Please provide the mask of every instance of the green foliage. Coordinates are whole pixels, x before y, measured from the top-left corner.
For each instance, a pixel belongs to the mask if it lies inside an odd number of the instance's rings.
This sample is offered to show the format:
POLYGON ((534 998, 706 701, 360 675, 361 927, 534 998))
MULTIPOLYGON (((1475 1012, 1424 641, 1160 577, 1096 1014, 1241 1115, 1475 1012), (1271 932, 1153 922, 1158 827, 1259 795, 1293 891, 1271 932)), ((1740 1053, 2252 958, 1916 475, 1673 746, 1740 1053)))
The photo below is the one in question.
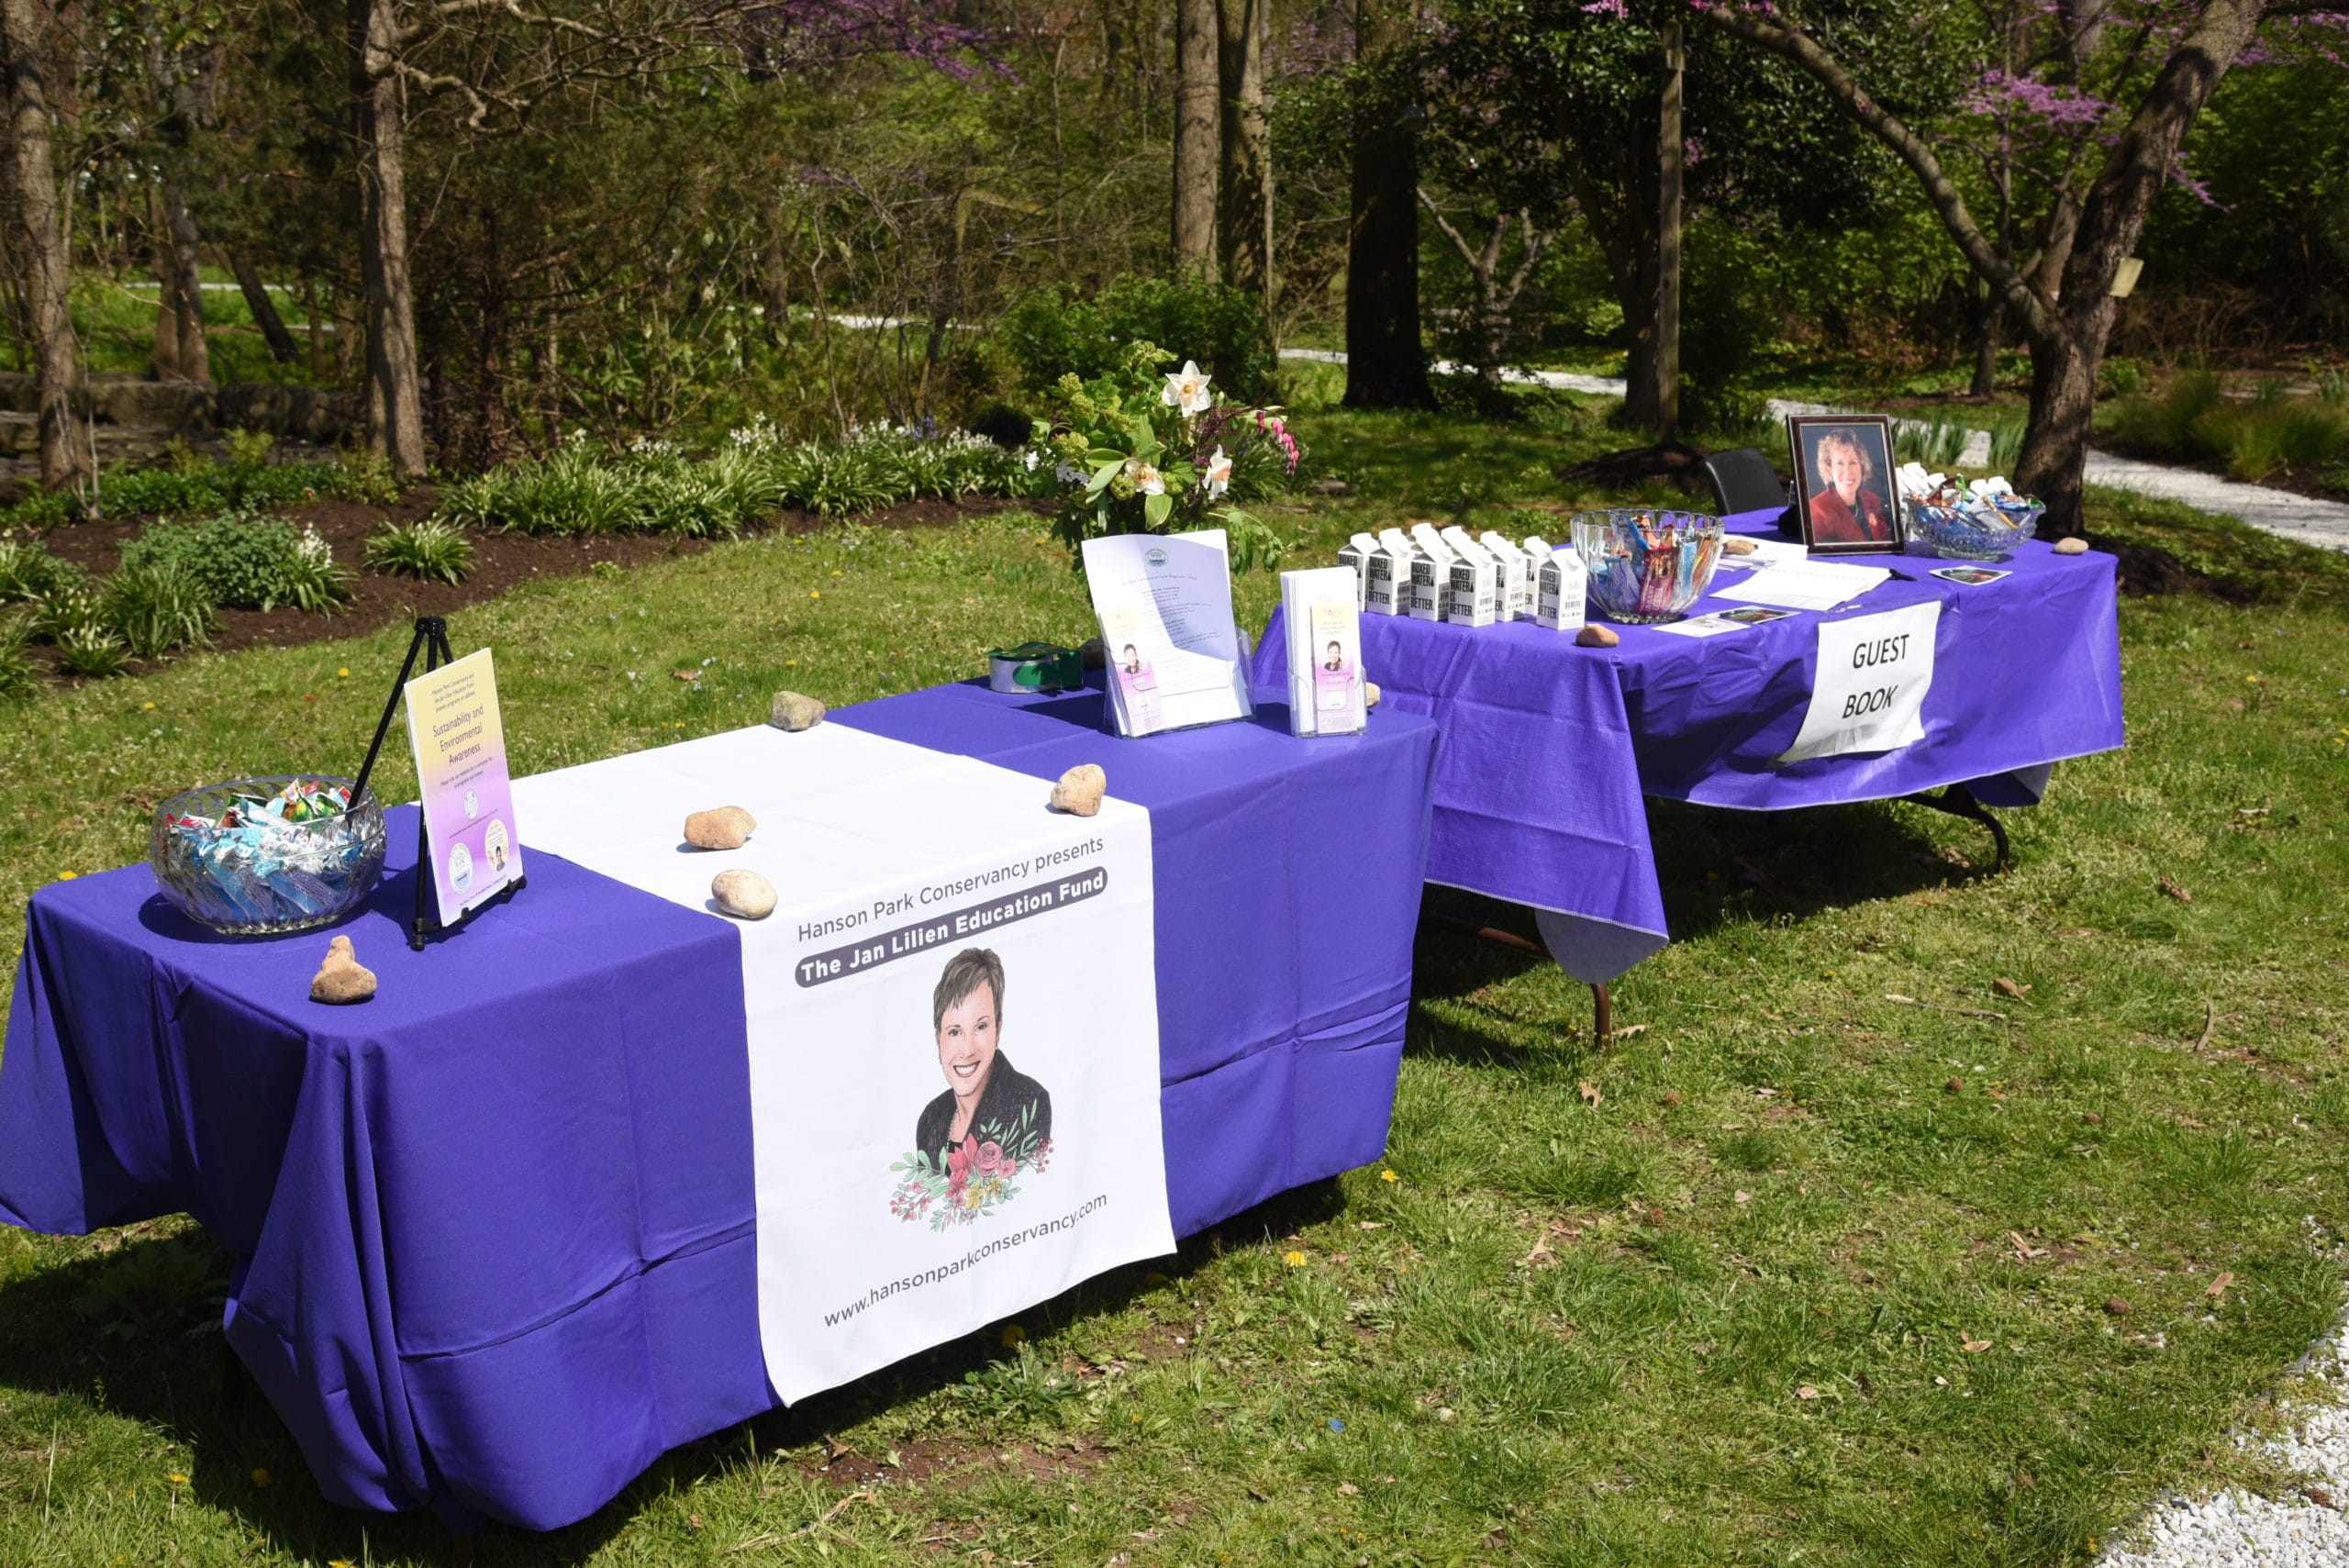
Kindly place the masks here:
POLYGON ((996 341, 1031 390, 1050 389, 1069 374, 1086 382, 1116 373, 1127 361, 1130 346, 1144 342, 1166 346, 1174 359, 1197 361, 1231 397, 1253 403, 1270 396, 1276 366, 1268 328, 1256 298, 1202 278, 1183 274, 1170 279, 1133 278, 1094 295, 1055 286, 1029 295, 1011 309, 996 330, 996 341))
POLYGON ((33 614, 21 609, 0 617, 0 703, 13 703, 26 699, 39 690, 42 684, 40 666, 27 651, 33 635, 33 614))
POLYGON ((111 627, 101 623, 91 622, 72 627, 56 639, 60 662, 66 670, 80 676, 102 679, 118 675, 127 670, 131 654, 124 637, 111 627))
POLYGON ((1267 524, 1237 506, 1243 473, 1261 485, 1294 472, 1286 428, 1275 411, 1216 402, 1208 387, 1198 388, 1203 406, 1186 410, 1170 403, 1173 376, 1161 372, 1174 357, 1145 340, 1128 347, 1116 371, 1087 383, 1069 373, 1052 390, 1052 417, 1037 420, 1038 472, 1057 484, 1056 532, 1074 553, 1086 539, 1119 533, 1184 531, 1209 526, 1224 528, 1234 571, 1275 566, 1286 551, 1286 541, 1267 524))
POLYGON ((298 528, 284 518, 232 510, 196 523, 151 525, 123 549, 124 568, 150 565, 179 573, 210 605, 264 610, 285 604, 307 611, 327 611, 348 589, 351 573, 333 562, 329 547, 314 528, 298 528))
POLYGON ((2116 400, 2104 414, 2102 435, 2125 450, 2159 460, 2220 462, 2235 479, 2256 482, 2282 469, 2314 471, 2349 452, 2349 408, 2321 395, 2313 399, 2293 397, 2274 380, 2260 384, 2250 402, 2229 401, 2219 376, 2206 370, 2177 373, 2159 394, 2141 394, 2116 400))
POLYGON ((622 453, 601 451, 578 436, 545 458, 528 458, 444 487, 438 517, 462 526, 551 534, 646 533, 727 538, 793 506, 829 518, 847 517, 918 498, 1020 494, 1028 477, 1019 459, 984 438, 955 432, 932 436, 904 427, 866 427, 836 442, 793 442, 763 417, 732 432, 715 454, 696 461, 668 442, 641 440, 622 453))
MULTIPOLYGON (((133 657, 154 659, 187 646, 200 646, 209 641, 213 600, 195 574, 165 559, 131 560, 127 550, 124 564, 102 584, 97 622, 120 638, 133 657)), ((61 650, 68 645, 60 638, 61 650)))
POLYGON ((21 527, 39 531, 46 530, 73 520, 81 515, 80 503, 70 491, 50 492, 35 491, 0 513, 0 528, 21 527))
POLYGON ((265 467, 277 438, 267 430, 228 429, 222 432, 223 441, 227 449, 226 467, 232 471, 251 471, 265 467))
MULTIPOLYGON (((372 454, 354 454, 335 462, 270 465, 251 461, 254 439, 246 439, 241 458, 236 455, 235 442, 245 433, 231 432, 232 463, 224 466, 180 443, 168 466, 102 474, 97 486, 98 512, 106 517, 177 516, 236 508, 264 509, 298 506, 324 498, 341 498, 380 505, 396 497, 397 488, 384 460, 372 454)), ((72 498, 69 494, 37 492, 0 514, 0 528, 14 527, 50 528, 76 516, 72 498)))
POLYGON ((40 598, 58 580, 67 564, 50 554, 38 540, 0 538, 0 605, 40 598))
POLYGON ((366 542, 365 560, 370 570, 391 574, 401 574, 457 584, 471 572, 474 547, 462 529, 438 517, 430 517, 406 524, 388 524, 366 542))
POLYGON ((1894 455, 1896 462, 1917 462, 1932 471, 1946 472, 1954 468, 1971 434, 1971 428, 1962 421, 1927 420, 1903 420, 1894 427, 1894 455))

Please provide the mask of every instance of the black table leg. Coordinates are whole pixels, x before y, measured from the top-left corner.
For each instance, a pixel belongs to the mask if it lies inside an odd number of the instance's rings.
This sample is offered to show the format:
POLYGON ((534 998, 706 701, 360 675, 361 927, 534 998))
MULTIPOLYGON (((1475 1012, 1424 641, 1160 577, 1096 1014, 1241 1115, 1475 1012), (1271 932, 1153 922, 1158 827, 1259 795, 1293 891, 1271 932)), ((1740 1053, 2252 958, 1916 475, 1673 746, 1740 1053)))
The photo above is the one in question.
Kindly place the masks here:
POLYGON ((1994 840, 1997 856, 1997 869, 2002 873, 2011 868, 2013 862, 2009 837, 2003 826, 1972 794, 1964 784, 1950 785, 1937 795, 1922 793, 1901 797, 1908 802, 1980 823, 1988 829, 1994 840))

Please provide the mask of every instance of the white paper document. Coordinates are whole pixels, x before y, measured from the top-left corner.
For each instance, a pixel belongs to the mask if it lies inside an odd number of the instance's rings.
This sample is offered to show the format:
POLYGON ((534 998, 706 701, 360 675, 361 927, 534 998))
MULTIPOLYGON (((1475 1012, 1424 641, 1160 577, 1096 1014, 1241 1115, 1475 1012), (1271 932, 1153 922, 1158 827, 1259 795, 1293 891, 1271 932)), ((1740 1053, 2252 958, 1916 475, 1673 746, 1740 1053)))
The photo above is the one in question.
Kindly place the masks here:
POLYGON ((1714 597, 1803 610, 1826 611, 1854 599, 1888 579, 1889 570, 1808 560, 1786 562, 1753 573, 1735 585, 1717 590, 1714 597))
POLYGON ((1924 738, 1921 710, 1933 679, 1939 600, 1888 612, 1820 624, 1816 677, 1810 704, 1794 744, 1776 761, 1781 764, 1843 754, 1889 751, 1924 738))
POLYGON ((1753 547, 1751 553, 1740 555, 1723 551, 1718 563, 1723 568, 1760 568, 1803 562, 1809 559, 1807 548, 1798 541, 1760 538, 1749 535, 1735 535, 1731 537, 1744 539, 1753 547))
POLYGON ((1081 551, 1091 599, 1102 630, 1108 664, 1109 690, 1119 734, 1135 737, 1247 717, 1252 710, 1232 606, 1226 535, 1220 528, 1174 535, 1114 535, 1085 540, 1081 551))
POLYGON ((1654 625, 1651 629, 1662 633, 1697 639, 1709 638, 1745 630, 1792 617, 1794 612, 1768 607, 1754 606, 1675 622, 1654 625))
POLYGON ((779 895, 767 919, 727 922, 740 938, 752 1140, 759 1332, 769 1382, 786 1402, 836 1385, 1042 1301, 1104 1270, 1174 1250, 1163 1155, 1151 822, 1145 808, 1110 797, 1090 819, 1050 812, 1044 780, 829 722, 796 735, 762 726, 516 781, 532 847, 696 910, 710 908, 712 875, 729 868, 760 872, 779 895), (740 805, 758 825, 740 850, 698 851, 677 841, 685 811, 720 803, 740 805))

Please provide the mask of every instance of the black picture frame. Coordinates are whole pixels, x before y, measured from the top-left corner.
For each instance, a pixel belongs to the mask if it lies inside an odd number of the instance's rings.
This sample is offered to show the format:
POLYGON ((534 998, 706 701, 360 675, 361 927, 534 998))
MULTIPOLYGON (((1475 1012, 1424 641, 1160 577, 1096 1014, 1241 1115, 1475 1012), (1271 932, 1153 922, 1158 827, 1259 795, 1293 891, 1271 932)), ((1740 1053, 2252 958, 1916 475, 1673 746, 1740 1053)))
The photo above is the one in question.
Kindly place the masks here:
POLYGON ((1906 544, 1905 523, 1896 487, 1890 418, 1880 415, 1800 415, 1788 417, 1787 427, 1795 479, 1795 513, 1800 537, 1809 554, 1826 556, 1904 552, 1906 544), (1830 462, 1857 467, 1857 481, 1844 485, 1840 473, 1831 477, 1830 462))

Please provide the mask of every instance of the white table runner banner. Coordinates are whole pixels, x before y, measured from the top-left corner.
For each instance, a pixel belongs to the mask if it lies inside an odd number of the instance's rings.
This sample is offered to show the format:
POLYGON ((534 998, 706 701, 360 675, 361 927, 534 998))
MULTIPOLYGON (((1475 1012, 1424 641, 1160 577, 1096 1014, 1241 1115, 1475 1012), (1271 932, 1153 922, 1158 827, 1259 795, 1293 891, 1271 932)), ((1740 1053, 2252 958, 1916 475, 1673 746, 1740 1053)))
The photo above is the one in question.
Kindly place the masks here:
POLYGON ((754 1150, 760 1330, 769 1381, 786 1402, 839 1385, 1041 1301, 1106 1269, 1173 1251, 1161 1127, 1150 819, 1144 808, 1112 798, 1089 820, 1048 811, 1049 782, 829 723, 795 735, 763 726, 518 781, 513 788, 531 846, 693 908, 712 909, 711 877, 738 866, 763 873, 779 894, 771 917, 740 923, 754 1150), (739 851, 698 851, 678 841, 686 813, 729 804, 750 811, 758 828, 739 851))
POLYGON ((1776 760, 1780 765, 1835 755, 1893 751, 1924 738, 1921 709, 1932 684, 1940 603, 1935 601, 1887 612, 1820 624, 1814 691, 1804 721, 1793 745, 1776 760))

